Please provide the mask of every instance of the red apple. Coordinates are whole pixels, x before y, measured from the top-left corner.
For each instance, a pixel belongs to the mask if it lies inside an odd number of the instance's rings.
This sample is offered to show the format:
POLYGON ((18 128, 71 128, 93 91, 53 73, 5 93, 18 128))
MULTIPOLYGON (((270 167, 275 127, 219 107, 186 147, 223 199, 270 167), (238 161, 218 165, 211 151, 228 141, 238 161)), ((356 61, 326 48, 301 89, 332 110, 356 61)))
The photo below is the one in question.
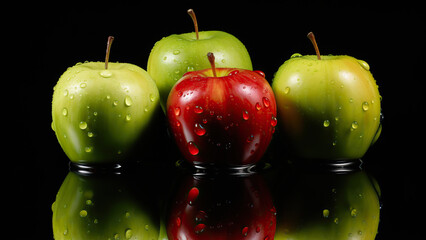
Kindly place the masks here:
POLYGON ((173 87, 168 97, 167 106, 167 114, 170 126, 178 146, 186 159, 195 166, 204 167, 208 165, 223 166, 245 166, 254 164, 259 161, 269 145, 277 123, 275 98, 271 87, 264 77, 264 72, 232 68, 215 68, 213 54, 207 54, 213 68, 186 73, 173 87))
POLYGON ((204 239, 227 240, 227 239, 238 240, 248 239, 255 240, 273 240, 276 228, 276 211, 272 201, 271 195, 262 177, 258 174, 254 174, 249 176, 236 176, 228 175, 211 178, 211 176, 187 176, 181 183, 180 187, 171 203, 169 213, 167 217, 167 227, 168 239, 172 240, 183 239, 199 240, 204 239))

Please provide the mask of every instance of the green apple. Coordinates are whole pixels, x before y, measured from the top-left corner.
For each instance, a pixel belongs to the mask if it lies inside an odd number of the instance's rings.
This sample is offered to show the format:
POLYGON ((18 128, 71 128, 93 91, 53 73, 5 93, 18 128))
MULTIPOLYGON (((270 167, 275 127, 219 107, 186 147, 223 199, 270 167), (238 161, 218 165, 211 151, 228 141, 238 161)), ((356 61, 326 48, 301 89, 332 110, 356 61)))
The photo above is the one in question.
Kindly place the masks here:
POLYGON ((148 128, 159 106, 159 93, 155 83, 146 71, 135 65, 126 63, 108 63, 109 48, 108 46, 106 62, 92 62, 78 63, 63 73, 54 89, 52 105, 52 127, 63 150, 72 162, 88 164, 109 163, 119 163, 124 159, 135 143, 145 137, 148 128))
POLYGON ((297 156, 302 158, 319 159, 354 159, 362 157, 373 142, 377 140, 380 130, 381 97, 375 80, 370 72, 370 67, 366 62, 349 56, 321 56, 315 43, 317 56, 295 54, 281 66, 275 75, 272 85, 276 98, 279 120, 283 135, 294 149, 297 156))
POLYGON ((143 175, 129 176, 123 174, 117 175, 98 175, 90 176, 80 175, 71 171, 65 179, 58 192, 55 201, 52 205, 52 224, 54 239, 58 240, 73 239, 84 239, 88 240, 101 239, 158 239, 160 226, 157 192, 155 181, 150 186, 146 186, 146 181, 152 180, 145 176, 153 177, 148 173, 143 175))
POLYGON ((194 13, 191 8, 188 12, 193 19, 195 27, 195 33, 174 34, 164 38, 156 42, 149 56, 147 70, 156 83, 160 93, 161 102, 160 103, 165 113, 168 94, 176 82, 188 71, 195 71, 210 68, 210 64, 207 58, 205 57, 208 52, 214 53, 216 60, 216 67, 221 68, 239 68, 252 70, 252 65, 250 57, 247 50, 241 41, 232 35, 222 31, 204 31, 198 32, 198 25, 194 13))

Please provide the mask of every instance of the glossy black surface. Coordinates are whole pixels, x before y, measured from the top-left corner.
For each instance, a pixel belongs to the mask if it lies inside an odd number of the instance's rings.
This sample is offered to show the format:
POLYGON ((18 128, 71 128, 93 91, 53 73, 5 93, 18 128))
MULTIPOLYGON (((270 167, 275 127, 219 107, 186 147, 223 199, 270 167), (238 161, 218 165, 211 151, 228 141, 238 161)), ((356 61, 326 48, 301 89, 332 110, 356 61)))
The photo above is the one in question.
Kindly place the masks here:
MULTIPOLYGON (((185 12, 189 8, 195 8, 200 30, 222 30, 232 33, 244 43, 251 56, 254 68, 265 72, 267 81, 271 81, 277 68, 296 51, 302 54, 314 54, 311 44, 306 37, 307 32, 314 31, 322 54, 346 54, 364 60, 369 64, 382 96, 382 108, 385 116, 382 134, 378 141, 363 158, 362 168, 376 180, 381 190, 381 203, 379 231, 376 239, 417 239, 423 231, 421 218, 425 215, 423 204, 423 163, 425 98, 423 92, 425 57, 423 15, 420 4, 414 5, 408 2, 377 4, 362 2, 344 2, 324 3, 320 1, 304 2, 295 1, 277 5, 262 2, 238 3, 190 3, 174 1, 171 5, 141 2, 134 4, 120 2, 96 4, 92 3, 79 4, 58 2, 58 6, 37 2, 13 8, 19 11, 19 21, 11 19, 5 22, 11 32, 4 37, 14 43, 3 47, 13 50, 13 57, 9 59, 16 75, 3 80, 13 96, 2 101, 7 107, 2 116, 8 125, 4 125, 8 142, 3 152, 14 155, 2 159, 5 164, 4 172, 7 177, 3 182, 6 187, 1 196, 9 202, 5 216, 8 222, 7 229, 18 237, 52 239, 52 204, 69 170, 69 161, 61 149, 51 128, 51 102, 54 86, 62 73, 69 67, 84 61, 103 61, 107 36, 112 35, 116 37, 110 57, 111 61, 130 62, 145 68, 150 50, 156 41, 173 33, 193 32, 192 22, 185 12)), ((144 169, 156 174, 149 184, 167 184, 183 171, 174 164, 179 158, 171 141, 166 141, 156 149, 142 150, 135 158, 144 163, 144 169), (148 158, 153 151, 170 153, 168 157, 148 158)), ((287 150, 282 143, 274 141, 264 158, 272 166, 261 174, 275 173, 272 185, 285 180, 294 173, 288 167, 288 158, 273 149, 287 150)))

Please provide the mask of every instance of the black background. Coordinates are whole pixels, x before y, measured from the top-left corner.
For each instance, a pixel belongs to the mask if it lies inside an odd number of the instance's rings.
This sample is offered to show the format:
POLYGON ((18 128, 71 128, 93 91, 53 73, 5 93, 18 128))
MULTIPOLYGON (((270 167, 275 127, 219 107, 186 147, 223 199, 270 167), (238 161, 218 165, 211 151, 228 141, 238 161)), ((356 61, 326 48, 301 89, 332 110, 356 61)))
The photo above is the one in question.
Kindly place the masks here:
POLYGON ((420 184, 422 177, 422 148, 424 144, 424 117, 425 111, 423 89, 425 62, 425 27, 420 5, 412 5, 408 1, 382 4, 366 1, 357 1, 353 3, 329 2, 267 1, 236 3, 215 1, 188 3, 184 1, 127 3, 123 1, 101 3, 58 2, 56 6, 34 3, 23 10, 16 6, 17 15, 10 21, 25 20, 15 25, 2 21, 13 31, 10 35, 11 45, 6 45, 13 53, 10 59, 19 74, 26 75, 13 81, 19 101, 3 99, 5 104, 12 107, 11 114, 3 111, 2 118, 8 123, 17 124, 16 128, 4 126, 10 137, 13 146, 6 146, 6 152, 13 151, 15 156, 6 173, 12 175, 6 185, 13 183, 11 192, 3 196, 14 196, 19 214, 14 214, 13 225, 19 229, 22 222, 29 228, 29 232, 45 239, 51 239, 51 205, 60 186, 68 171, 68 159, 61 149, 51 128, 51 102, 54 85, 65 70, 78 62, 91 61, 103 61, 107 36, 116 36, 109 60, 132 63, 145 69, 150 51, 155 42, 168 35, 193 31, 193 25, 185 10, 192 7, 197 15, 200 30, 221 30, 231 33, 244 43, 250 54, 254 69, 264 71, 269 82, 280 65, 294 53, 314 54, 314 50, 306 35, 310 30, 315 33, 321 54, 349 55, 368 62, 383 97, 382 106, 384 115, 383 130, 380 139, 364 156, 365 167, 377 179, 382 190, 382 208, 378 239, 387 239, 398 236, 407 239, 419 232, 424 210, 422 193, 425 185, 420 184))

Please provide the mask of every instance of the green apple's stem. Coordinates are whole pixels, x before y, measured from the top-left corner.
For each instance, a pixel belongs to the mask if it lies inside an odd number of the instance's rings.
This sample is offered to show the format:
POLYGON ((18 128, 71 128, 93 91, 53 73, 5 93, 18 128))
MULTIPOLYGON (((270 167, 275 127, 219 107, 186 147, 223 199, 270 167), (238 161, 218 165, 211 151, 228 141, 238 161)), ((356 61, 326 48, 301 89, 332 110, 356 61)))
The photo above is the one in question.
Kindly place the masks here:
POLYGON ((307 35, 308 39, 309 38, 313 45, 315 49, 318 60, 321 60, 321 58, 318 46, 316 42, 315 37, 313 33, 314 32, 309 32, 307 35))
POLYGON ((199 38, 198 25, 195 13, 193 9, 188 9, 187 12, 190 16, 193 21, 196 35, 196 39, 199 40, 199 38))
POLYGON ((212 52, 208 52, 207 55, 209 61, 211 66, 214 77, 217 77, 215 65, 215 57, 213 53, 212 52))
POLYGON ((114 38, 113 36, 109 36, 107 42, 107 46, 105 60, 105 69, 108 69, 108 64, 110 52, 112 41, 113 43, 114 38))

